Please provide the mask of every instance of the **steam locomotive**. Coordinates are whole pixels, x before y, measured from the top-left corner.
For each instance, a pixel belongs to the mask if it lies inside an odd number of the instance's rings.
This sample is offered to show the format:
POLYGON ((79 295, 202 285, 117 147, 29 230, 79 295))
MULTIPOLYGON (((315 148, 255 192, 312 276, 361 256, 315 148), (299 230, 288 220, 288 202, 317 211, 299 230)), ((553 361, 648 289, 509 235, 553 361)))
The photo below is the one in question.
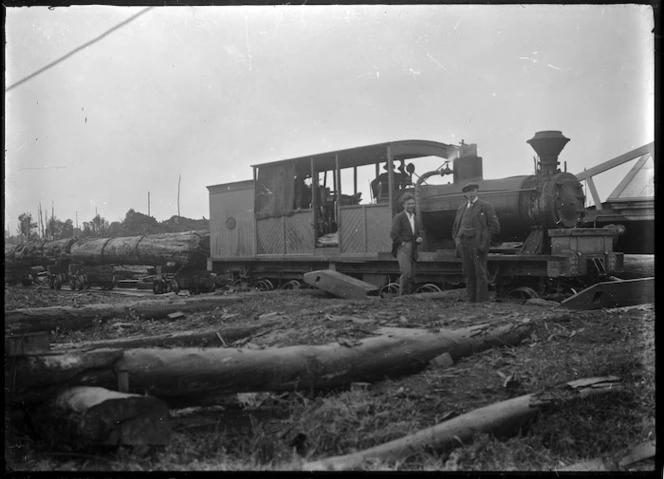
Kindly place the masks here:
POLYGON ((414 193, 424 242, 420 245, 416 276, 420 291, 437 291, 463 282, 460 260, 455 256, 451 232, 456 209, 465 201, 460 186, 471 179, 479 184, 481 196, 494 205, 503 231, 490 248, 488 264, 492 284, 498 296, 563 296, 622 271, 624 254, 612 250, 622 228, 611 226, 597 228, 583 222, 586 211, 583 187, 575 175, 559 169, 559 154, 569 140, 559 131, 539 131, 528 142, 538 155, 535 174, 484 180, 482 162, 475 144, 452 145, 424 140, 403 140, 311 155, 252 166, 253 180, 210 186, 210 254, 206 268, 236 286, 251 286, 261 289, 300 287, 303 273, 320 269, 333 269, 373 284, 385 292, 394 292, 399 267, 391 254, 390 230, 392 218, 402 208, 400 198, 407 192, 414 193), (376 177, 371 183, 371 198, 363 203, 358 186, 359 173, 369 169, 376 177), (425 158, 440 158, 442 167, 417 175, 415 167, 425 158), (433 184, 433 177, 452 176, 451 184, 433 184))

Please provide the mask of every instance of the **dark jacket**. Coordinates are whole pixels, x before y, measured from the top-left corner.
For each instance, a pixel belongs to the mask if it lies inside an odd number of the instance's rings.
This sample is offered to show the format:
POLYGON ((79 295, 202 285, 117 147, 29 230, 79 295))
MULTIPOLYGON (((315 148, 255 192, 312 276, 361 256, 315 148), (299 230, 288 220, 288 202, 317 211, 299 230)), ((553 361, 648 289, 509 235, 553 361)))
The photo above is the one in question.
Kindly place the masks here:
MULTIPOLYGON (((476 246, 480 252, 488 252, 492 237, 500 234, 500 225, 494 207, 489 203, 478 198, 473 208, 471 222, 474 233, 474 241, 476 246)), ((457 210, 452 232, 452 237, 458 245, 458 235, 461 221, 464 211, 467 207, 467 202, 465 201, 457 210)))
POLYGON ((417 217, 415 217, 415 232, 412 231, 406 212, 403 211, 394 216, 391 229, 392 249, 392 255, 396 258, 398 247, 404 242, 412 242, 412 259, 417 261, 417 244, 415 240, 420 234, 418 226, 417 217))

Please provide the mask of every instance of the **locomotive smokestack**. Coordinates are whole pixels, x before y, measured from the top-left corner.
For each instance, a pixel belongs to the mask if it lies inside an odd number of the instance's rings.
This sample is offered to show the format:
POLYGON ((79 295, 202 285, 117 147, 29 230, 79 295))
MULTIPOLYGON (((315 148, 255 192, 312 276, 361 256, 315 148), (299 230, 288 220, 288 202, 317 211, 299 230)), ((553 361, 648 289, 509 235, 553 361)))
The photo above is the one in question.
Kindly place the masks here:
POLYGON ((565 137, 560 131, 541 131, 536 133, 534 137, 527 141, 536 152, 540 159, 539 166, 539 170, 542 174, 551 175, 555 174, 558 170, 559 161, 558 156, 566 144, 570 139, 565 137))

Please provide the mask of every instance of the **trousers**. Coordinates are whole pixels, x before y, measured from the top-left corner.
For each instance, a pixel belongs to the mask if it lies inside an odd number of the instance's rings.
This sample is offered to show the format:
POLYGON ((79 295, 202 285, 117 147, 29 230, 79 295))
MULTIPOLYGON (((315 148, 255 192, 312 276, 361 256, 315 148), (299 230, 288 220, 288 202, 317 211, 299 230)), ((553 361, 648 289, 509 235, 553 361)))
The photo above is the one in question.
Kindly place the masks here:
POLYGON ((462 269, 466 284, 467 297, 469 302, 484 302, 489 300, 488 287, 488 274, 487 265, 488 251, 482 252, 478 249, 476 239, 463 237, 460 241, 459 246, 459 251, 462 262, 462 269))
POLYGON ((399 295, 412 293, 411 287, 414 277, 414 266, 415 262, 412 258, 412 250, 413 246, 412 242, 407 242, 398 247, 397 253, 397 257, 400 273, 399 283, 400 287, 399 295))

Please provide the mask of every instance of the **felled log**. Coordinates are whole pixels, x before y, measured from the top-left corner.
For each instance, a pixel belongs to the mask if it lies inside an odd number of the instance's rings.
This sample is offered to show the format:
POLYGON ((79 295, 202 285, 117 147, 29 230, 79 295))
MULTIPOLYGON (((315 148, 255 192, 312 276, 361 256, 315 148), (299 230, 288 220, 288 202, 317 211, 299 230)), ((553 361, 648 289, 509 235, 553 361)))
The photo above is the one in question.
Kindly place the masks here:
POLYGON ((170 438, 171 429, 169 408, 161 401, 155 398, 136 394, 128 394, 97 387, 75 387, 64 391, 38 408, 31 416, 33 426, 42 439, 55 448, 85 449, 94 446, 134 446, 167 445, 170 438))
POLYGON ((81 353, 52 353, 14 356, 7 359, 5 365, 5 403, 31 403, 42 402, 65 388, 83 385, 102 386, 117 390, 117 377, 113 370, 113 366, 123 355, 123 349, 100 349, 81 353))
POLYGON ((78 241, 77 237, 51 241, 41 240, 34 240, 22 243, 15 247, 8 258, 6 252, 6 259, 12 259, 23 264, 34 265, 43 265, 56 260, 65 260, 69 258, 71 250, 71 246, 78 241))
POLYGON ((347 386, 356 381, 371 381, 417 372, 427 366, 430 360, 447 351, 455 360, 495 346, 514 345, 529 336, 532 326, 529 320, 481 330, 471 328, 407 337, 373 337, 359 341, 357 346, 350 347, 337 343, 318 346, 303 345, 259 350, 215 348, 133 349, 127 350, 117 365, 128 372, 130 392, 146 392, 162 399, 173 397, 192 397, 210 393, 214 395, 242 392, 270 391, 277 392, 299 390, 330 389, 347 386))
POLYGON ((303 470, 350 470, 359 469, 374 461, 393 461, 407 458, 428 448, 440 451, 448 450, 470 442, 477 433, 488 433, 498 436, 513 435, 546 408, 562 405, 563 403, 601 393, 607 393, 619 389, 619 378, 611 376, 574 381, 563 386, 540 394, 530 394, 514 398, 472 411, 411 435, 355 453, 311 462, 304 464, 303 470))
POLYGON ((225 343, 229 344, 239 339, 247 337, 274 323, 266 321, 246 326, 230 326, 220 329, 197 332, 171 333, 152 336, 144 336, 129 338, 120 338, 107 340, 76 343, 53 344, 53 350, 76 349, 123 348, 121 349, 148 347, 162 347, 176 344, 184 346, 223 345, 221 337, 225 343))
POLYGON ((171 313, 178 311, 191 311, 200 310, 242 301, 241 297, 235 296, 209 295, 192 297, 184 299, 167 299, 139 301, 119 304, 97 304, 78 307, 64 307, 58 306, 39 308, 24 308, 5 312, 5 329, 9 331, 30 331, 53 330, 57 327, 61 329, 84 329, 93 325, 93 320, 98 319, 104 320, 132 313, 155 319, 164 318, 171 313))
POLYGON ((457 359, 495 346, 516 345, 530 334, 532 323, 526 320, 493 327, 475 327, 407 337, 372 337, 357 342, 357 346, 350 347, 339 343, 317 346, 304 345, 260 350, 221 348, 128 349, 123 352, 116 349, 103 349, 87 351, 72 351, 58 355, 28 356, 16 356, 4 374, 14 377, 11 389, 13 401, 32 401, 49 394, 49 390, 65 380, 66 386, 91 385, 113 389, 117 387, 119 372, 126 372, 128 377, 128 392, 141 394, 146 393, 166 401, 172 399, 182 405, 188 399, 199 404, 207 394, 211 397, 239 392, 311 390, 344 387, 353 382, 378 380, 416 372, 427 366, 430 360, 445 352, 457 359), (94 364, 88 355, 98 356, 94 364))
POLYGON ((205 266, 210 249, 210 243, 209 232, 203 231, 188 231, 190 232, 170 233, 125 237, 88 239, 79 241, 71 246, 71 257, 73 261, 81 262, 87 264, 161 265, 170 262, 191 266, 205 266))

